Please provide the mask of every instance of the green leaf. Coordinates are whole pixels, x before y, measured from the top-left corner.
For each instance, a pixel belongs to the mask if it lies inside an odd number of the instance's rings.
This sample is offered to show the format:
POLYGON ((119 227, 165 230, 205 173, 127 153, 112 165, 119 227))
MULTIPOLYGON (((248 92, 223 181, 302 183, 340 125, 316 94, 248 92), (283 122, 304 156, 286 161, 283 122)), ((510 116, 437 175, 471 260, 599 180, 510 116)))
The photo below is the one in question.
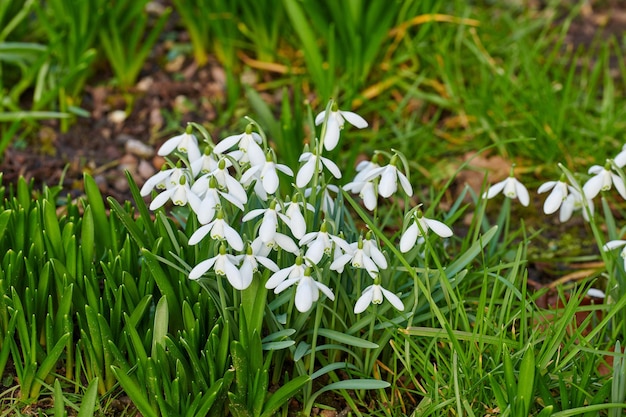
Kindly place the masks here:
POLYGON ((93 416, 96 406, 98 390, 98 378, 94 378, 89 384, 87 389, 84 394, 80 409, 76 417, 89 417, 93 416))
POLYGON ((43 381, 50 373, 54 368, 58 361, 66 346, 66 343, 70 336, 70 333, 65 333, 57 342, 44 359, 38 369, 35 375, 35 379, 29 393, 31 399, 37 398, 43 381))
POLYGON ((86 194, 93 213, 93 217, 96 234, 101 248, 111 248, 111 238, 109 226, 109 222, 103 199, 97 184, 93 178, 88 174, 84 174, 84 185, 86 194))
POLYGON ((95 225, 92 210, 90 205, 84 208, 84 213, 81 222, 81 247, 83 262, 86 271, 89 267, 93 262, 94 254, 94 249, 96 244, 95 239, 95 225))
POLYGON ((308 375, 300 375, 282 386, 269 397, 264 406, 261 417, 272 417, 278 409, 287 404, 289 400, 311 380, 308 375))
POLYGON ((327 329, 319 329, 318 333, 320 336, 328 338, 344 344, 356 347, 371 349, 376 349, 380 346, 372 342, 353 336, 333 330, 327 329))
POLYGON ((145 262, 162 294, 167 297, 167 301, 170 308, 170 319, 172 323, 172 332, 178 329, 182 326, 182 309, 177 292, 172 282, 172 277, 164 272, 158 260, 157 256, 146 249, 142 249, 142 254, 144 258, 145 262))
POLYGON ((111 197, 107 199, 112 210, 122 222, 130 234, 139 246, 139 247, 143 248, 147 247, 144 235, 142 231, 127 211, 123 209, 121 205, 117 201, 111 197))
POLYGON ((151 403, 140 386, 136 383, 134 379, 122 372, 119 368, 112 366, 111 368, 121 386, 133 403, 144 417, 159 417, 158 412, 152 407, 151 403))
POLYGON ((526 416, 530 410, 530 406, 533 401, 534 383, 536 367, 535 366, 535 353, 532 345, 528 345, 524 354, 520 368, 518 384, 518 397, 524 399, 523 408, 523 415, 526 416))
POLYGON ((156 358, 156 348, 158 344, 165 350, 165 338, 167 334, 169 321, 169 315, 167 299, 165 295, 163 295, 157 304, 154 319, 154 327, 152 343, 152 356, 156 358))

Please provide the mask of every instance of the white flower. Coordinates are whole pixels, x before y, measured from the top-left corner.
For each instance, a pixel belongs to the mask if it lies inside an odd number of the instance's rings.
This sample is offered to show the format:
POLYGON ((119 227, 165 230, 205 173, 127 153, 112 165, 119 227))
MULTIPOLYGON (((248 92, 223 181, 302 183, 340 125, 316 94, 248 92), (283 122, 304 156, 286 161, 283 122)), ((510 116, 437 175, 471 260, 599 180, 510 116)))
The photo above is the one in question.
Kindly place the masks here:
POLYGON ((239 270, 241 276, 244 289, 248 287, 252 281, 254 275, 258 270, 258 265, 261 264, 266 268, 274 272, 278 272, 279 268, 271 259, 254 252, 252 246, 248 246, 245 254, 236 256, 236 261, 241 263, 239 270))
POLYGON ((538 193, 543 193, 552 190, 552 191, 546 199, 544 203, 543 209, 545 214, 551 214, 556 212, 561 206, 563 202, 566 198, 568 194, 568 187, 567 183, 562 180, 558 181, 549 181, 541 185, 538 190, 538 193))
POLYGON ((210 152, 208 146, 204 153, 196 160, 191 163, 191 170, 194 177, 196 177, 201 174, 205 174, 209 173, 218 168, 218 163, 215 158, 214 154, 210 152))
MULTIPOLYGON (((367 127, 368 125, 367 121, 357 114, 349 111, 342 111, 337 109, 335 104, 328 115, 328 120, 325 133, 322 139, 324 146, 327 151, 330 151, 336 147, 340 134, 340 132, 344 125, 345 121, 347 121, 354 126, 361 129, 367 127)), ((327 112, 324 110, 316 116, 315 123, 316 125, 320 125, 324 120, 327 112)))
POLYGON ((364 205, 368 210, 373 211, 377 205, 377 193, 375 183, 375 178, 365 182, 364 178, 374 169, 379 168, 378 164, 368 161, 361 161, 356 168, 357 173, 353 181, 346 184, 343 188, 345 190, 359 195, 362 200, 364 205))
POLYGON ((300 250, 297 244, 288 236, 278 232, 276 232, 271 240, 264 242, 260 236, 259 236, 253 240, 252 245, 255 253, 261 254, 263 256, 267 256, 271 251, 273 249, 277 250, 279 248, 286 251, 295 254, 299 254, 300 250))
POLYGON ((246 222, 263 214, 263 219, 259 228, 258 235, 262 240, 265 243, 273 241, 277 231, 279 217, 286 225, 290 222, 287 216, 280 212, 281 207, 278 204, 277 200, 273 200, 268 208, 260 209, 254 209, 245 214, 242 219, 242 222, 246 222))
POLYGON ((200 158, 201 154, 198 144, 197 138, 191 133, 191 129, 189 127, 186 132, 180 135, 174 136, 163 143, 158 152, 158 155, 163 156, 167 156, 175 150, 187 154, 189 162, 193 162, 200 158))
POLYGON ((589 288, 587 292, 587 296, 595 298, 599 298, 603 299, 606 298, 606 294, 602 290, 595 288, 589 288))
POLYGON ((178 185, 180 181, 181 176, 186 176, 188 181, 191 179, 188 171, 184 168, 177 167, 168 169, 162 170, 147 179, 140 191, 140 195, 144 197, 148 196, 155 189, 163 190, 178 185))
POLYGON ((372 242, 367 243, 367 250, 366 248, 365 240, 359 237, 359 241, 349 244, 348 250, 343 254, 339 254, 335 253, 335 257, 329 268, 340 273, 343 271, 345 265, 350 262, 353 268, 364 269, 369 273, 372 278, 376 277, 379 271, 379 267, 386 268, 387 264, 383 254, 382 254, 375 245, 372 251, 372 242))
POLYGON ((231 155, 242 164, 249 162, 252 166, 261 165, 265 162, 265 154, 260 145, 263 142, 261 136, 257 133, 252 131, 252 125, 248 125, 245 132, 241 134, 229 136, 220 141, 214 148, 213 151, 218 154, 222 154, 227 150, 237 145, 240 153, 231 155))
POLYGON ((411 216, 412 223, 407 227, 402 236, 400 242, 400 250, 403 252, 407 252, 414 247, 419 237, 426 235, 429 229, 441 237, 446 238, 452 236, 453 234, 452 230, 446 224, 434 219, 429 219, 423 216, 422 212, 419 210, 415 214, 411 216))
POLYGON ((569 186, 569 193, 563 202, 559 214, 559 219, 561 223, 568 221, 571 217, 574 210, 582 209, 583 218, 587 221, 590 221, 589 214, 594 214, 594 209, 593 200, 586 198, 584 202, 582 195, 573 187, 569 186), (590 213, 588 213, 586 206, 588 208, 590 213))
POLYGON ((190 202, 190 205, 198 205, 200 201, 199 197, 193 193, 187 181, 187 176, 181 176, 177 185, 171 186, 156 196, 149 206, 152 211, 156 210, 165 204, 170 199, 174 205, 183 206, 190 202))
POLYGON ((223 157, 218 163, 218 167, 205 176, 214 176, 219 188, 228 190, 228 193, 236 197, 240 201, 247 202, 247 195, 241 183, 232 177, 228 169, 231 164, 229 160, 223 157))
POLYGON ((326 221, 324 221, 321 226, 319 232, 311 232, 304 235, 298 244, 308 246, 305 256, 308 259, 314 264, 319 263, 324 253, 330 254, 334 243, 338 245, 346 252, 350 251, 349 244, 343 239, 327 232, 328 226, 326 221))
MULTIPOLYGON (((298 201, 295 195, 291 202, 285 204, 285 214, 289 220, 288 224, 291 231, 294 237, 298 239, 302 238, 306 232, 306 222, 304 217, 300 209, 303 203, 298 201)), ((314 211, 314 208, 311 204, 307 203, 306 206, 309 211, 314 211)))
POLYGON ((380 177, 378 188, 379 195, 384 198, 388 198, 397 191, 399 181, 402 188, 406 194, 410 197, 413 193, 412 187, 406 175, 397 168, 395 164, 396 156, 394 155, 390 164, 381 167, 370 169, 367 175, 363 177, 363 182, 369 182, 375 178, 380 177))
POLYGON ((271 151, 267 156, 265 162, 259 165, 253 165, 242 175, 241 182, 245 184, 249 182, 256 174, 264 190, 268 194, 274 194, 277 190, 279 186, 279 179, 277 171, 280 171, 289 176, 293 176, 293 171, 285 165, 275 163, 271 151))
POLYGON ((589 199, 593 199, 598 195, 600 191, 606 191, 610 189, 613 184, 622 198, 626 199, 626 187, 621 177, 610 170, 611 164, 608 160, 604 167, 597 165, 590 167, 588 173, 591 174, 596 174, 586 182, 583 187, 583 194, 589 199))
POLYGON ((245 282, 239 270, 236 265, 237 261, 236 257, 226 253, 225 246, 221 244, 219 254, 214 257, 201 262, 190 271, 189 278, 194 280, 199 278, 210 269, 212 268, 217 275, 226 276, 229 282, 235 289, 242 290, 248 287, 251 282, 245 282))
POLYGON ((404 306, 400 298, 390 291, 378 284, 374 284, 367 287, 355 304, 354 313, 357 314, 362 313, 371 304, 381 304, 385 297, 397 310, 402 311, 404 310, 404 306))
POLYGON ((519 198, 520 203, 524 206, 529 206, 529 193, 525 186, 512 175, 505 179, 489 187, 487 192, 483 193, 483 198, 491 199, 492 198, 501 192, 507 197, 513 199, 519 198))
MULTIPOLYGON (((328 217, 334 217, 336 211, 338 207, 330 193, 331 191, 338 195, 339 189, 336 185, 330 184, 326 184, 322 190, 322 186, 317 186, 317 192, 322 191, 322 195, 321 208, 323 213, 328 217)), ((305 198, 309 198, 313 192, 313 188, 308 188, 304 190, 304 194, 305 198)))
POLYGON ((610 251, 617 248, 624 247, 621 251, 620 254, 620 258, 621 256, 624 260, 624 267, 626 270, 626 240, 614 240, 607 242, 603 247, 604 252, 605 251, 610 251))
POLYGON ((192 209, 196 214, 201 224, 206 224, 213 220, 217 210, 223 207, 222 198, 241 210, 244 211, 244 205, 247 201, 247 196, 245 194, 236 196, 229 193, 228 190, 224 191, 217 188, 217 181, 212 175, 206 175, 197 179, 190 190, 203 199, 199 203, 194 204, 195 200, 190 202, 192 209), (246 200, 242 201, 238 199, 246 196, 246 200))
POLYGON ((328 159, 314 154, 310 152, 305 152, 299 157, 299 162, 305 162, 300 168, 296 177, 296 187, 302 188, 309 184, 314 175, 321 173, 324 166, 329 170, 334 177, 338 179, 342 177, 341 171, 335 163, 328 159))
POLYGON ((223 213, 221 211, 217 213, 217 218, 211 222, 197 229, 190 238, 188 244, 190 245, 194 245, 200 242, 209 232, 212 239, 226 240, 233 249, 240 251, 244 249, 243 241, 237 232, 237 231, 227 224, 223 217, 223 213))
POLYGON ((309 266, 306 261, 300 256, 297 257, 293 265, 274 272, 264 286, 268 289, 275 289, 276 294, 277 293, 297 282, 304 274, 305 269, 309 266))

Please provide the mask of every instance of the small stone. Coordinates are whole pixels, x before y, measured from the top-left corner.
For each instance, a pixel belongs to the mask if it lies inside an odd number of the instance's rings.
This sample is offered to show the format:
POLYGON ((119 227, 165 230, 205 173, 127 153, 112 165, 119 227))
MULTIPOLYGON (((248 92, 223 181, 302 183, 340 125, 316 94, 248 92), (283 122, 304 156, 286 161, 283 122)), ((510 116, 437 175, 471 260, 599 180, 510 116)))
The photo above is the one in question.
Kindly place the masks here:
POLYGON ((120 176, 115 179, 113 186, 116 190, 123 192, 125 192, 129 190, 129 185, 127 180, 125 176, 120 176))
POLYGON ((126 154, 120 158, 119 163, 119 167, 122 171, 126 171, 126 170, 134 174, 137 169, 138 165, 138 162, 136 157, 130 154, 126 154))
POLYGON ((152 164, 147 161, 143 159, 139 161, 139 164, 137 168, 137 172, 140 177, 144 179, 148 179, 156 173, 156 169, 154 168, 152 164))
POLYGON ((130 154, 135 155, 141 158, 148 159, 154 156, 155 152, 154 148, 151 146, 146 144, 139 140, 132 138, 134 139, 128 139, 125 144, 125 148, 126 152, 130 154))
POLYGON ((136 88, 137 90, 142 92, 146 92, 150 90, 154 84, 154 80, 152 77, 148 76, 143 78, 137 83, 136 88))
POLYGON ((157 155, 152 160, 152 164, 156 170, 161 170, 166 161, 164 157, 157 155))
POLYGON ((126 112, 122 110, 116 110, 109 113, 107 117, 109 121, 116 124, 120 124, 122 123, 126 120, 127 116, 126 112))

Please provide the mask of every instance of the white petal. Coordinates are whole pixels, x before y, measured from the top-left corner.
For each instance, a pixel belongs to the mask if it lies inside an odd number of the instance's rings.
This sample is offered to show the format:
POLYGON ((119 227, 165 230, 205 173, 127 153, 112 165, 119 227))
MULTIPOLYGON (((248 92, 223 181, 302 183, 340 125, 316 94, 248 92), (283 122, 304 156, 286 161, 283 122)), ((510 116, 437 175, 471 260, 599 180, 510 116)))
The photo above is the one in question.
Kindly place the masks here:
POLYGON ((537 191, 540 194, 548 191, 552 189, 557 185, 557 181, 548 181, 540 186, 537 191))
POLYGON ((242 222, 246 222, 265 213, 266 209, 255 209, 251 210, 243 216, 241 220, 242 222))
POLYGON ((158 155, 162 156, 166 156, 173 152, 177 147, 179 145, 183 138, 183 134, 175 136, 169 139, 165 142, 163 144, 159 149, 157 153, 158 155))
POLYGON ((330 268, 332 270, 338 271, 341 269, 351 260, 352 256, 351 254, 344 254, 340 256, 335 258, 333 262, 331 263, 330 268))
POLYGON ((225 265, 226 273, 226 277, 231 285, 238 290, 244 290, 250 285, 252 276, 246 277, 251 279, 244 279, 244 278, 238 269, 230 262, 226 262, 225 265))
POLYGON ((277 230, 277 224, 276 217, 270 214, 266 213, 261 224, 260 228, 258 233, 261 238, 263 242, 268 242, 273 241, 277 230))
POLYGON ((279 270, 272 274, 264 286, 268 289, 272 289, 275 288, 287 278, 293 269, 295 267, 293 266, 279 270))
POLYGON ((294 210, 293 211, 290 218, 288 223, 291 231, 294 237, 298 239, 302 238, 306 232, 306 223, 304 218, 300 211, 294 210))
POLYGON ((402 172, 398 171, 397 172, 398 178, 402 187, 406 194, 410 197, 414 194, 413 193, 412 187, 408 179, 402 172))
POLYGON ((491 199, 503 190, 508 181, 508 178, 491 186, 489 188, 485 194, 483 194, 483 198, 491 199))
POLYGON ((371 304, 373 295, 373 286, 371 285, 364 290, 359 298, 355 304, 354 313, 359 314, 366 310, 369 305, 371 304))
POLYGON ((195 231, 190 238, 188 242, 189 245, 194 245, 201 241, 211 230, 214 224, 214 222, 212 222, 203 226, 202 226, 195 231))
POLYGON ((279 268, 272 260, 266 257, 262 256, 256 256, 256 260, 262 265, 266 268, 274 272, 278 272, 279 268))
POLYGON ((524 185, 520 182, 517 180, 515 180, 515 187, 517 195, 518 198, 521 204, 525 207, 529 205, 529 195, 528 191, 524 185))
POLYGON ((596 175, 591 178, 584 184, 583 188, 583 192, 586 198, 591 199, 595 198, 601 190, 603 185, 603 177, 600 175, 596 175))
POLYGON ((624 168, 622 167, 626 166, 626 149, 624 149, 619 153, 618 153, 614 159, 614 163, 620 168, 624 168))
POLYGON ((299 282, 296 290, 295 303, 297 309, 301 312, 307 312, 311 308, 313 303, 318 296, 318 290, 313 281, 312 278, 304 276, 299 282))
POLYGON ((315 125, 319 125, 319 124, 323 123, 325 117, 326 111, 324 110, 317 115, 315 119, 315 125))
POLYGON ((257 166, 252 166, 245 171, 241 176, 240 179, 240 183, 247 185, 245 186, 249 185, 248 183, 252 178, 255 174, 260 173, 261 168, 262 169, 263 165, 255 165, 257 166))
POLYGON ((603 250, 607 251, 615 249, 626 245, 626 240, 613 240, 608 242, 603 246, 603 250))
POLYGON ((189 277, 191 279, 196 279, 200 278, 203 274, 211 268, 215 262, 217 258, 218 257, 215 257, 211 258, 201 262, 194 267, 190 272, 189 277))
POLYGON ((397 310, 402 311, 404 310, 404 306, 400 298, 390 291, 386 289, 381 287, 381 289, 385 297, 397 310))
POLYGON ((597 174, 601 173, 604 169, 604 167, 600 165, 593 165, 588 169, 588 173, 591 174, 597 174))
POLYGON ((156 210, 164 205, 169 199, 175 190, 176 189, 170 189, 162 192, 154 198, 149 207, 152 211, 156 210))
POLYGON ((291 253, 296 254, 300 252, 299 248, 291 238, 281 233, 275 233, 274 240, 279 247, 284 250, 291 253))
POLYGON ((236 135, 228 136, 217 143, 213 149, 214 154, 222 154, 226 151, 233 147, 243 138, 244 134, 238 134, 236 135))
POLYGON ((310 181, 314 174, 316 161, 315 163, 315 158, 310 158, 300 169, 297 174, 296 179, 296 185, 298 188, 302 188, 306 186, 310 181))
POLYGON ((340 134, 340 128, 337 123, 336 119, 331 117, 328 122, 326 126, 325 137, 324 135, 323 142, 324 148, 328 151, 332 151, 337 145, 339 140, 340 134))
POLYGON ((324 284, 314 281, 315 286, 325 294, 330 300, 334 300, 334 295, 331 289, 324 284))
POLYGON ((369 210, 372 211, 376 208, 378 199, 377 193, 376 195, 375 190, 374 184, 370 182, 366 182, 362 188, 360 194, 359 194, 363 201, 364 206, 369 210))
POLYGON ((342 174, 339 168, 334 162, 327 158, 323 157, 320 158, 322 162, 331 173, 334 177, 338 179, 342 177, 342 174))
POLYGON ((276 171, 273 167, 268 169, 264 169, 261 173, 261 178, 263 187, 265 191, 269 194, 273 194, 277 191, 279 184, 279 179, 276 171))
POLYGON ((556 212, 559 208, 563 202, 564 195, 563 194, 563 189, 560 187, 555 187, 548 197, 546 199, 544 203, 543 209, 545 214, 551 214, 556 212))
POLYGON ((594 288, 589 288, 588 292, 587 290, 587 295, 591 297, 598 298, 605 298, 606 296, 604 292, 602 290, 594 288))
POLYGON ((386 259, 383 253, 376 247, 372 245, 370 249, 370 256, 375 263, 382 269, 386 269, 388 266, 386 259))
POLYGON ((228 188, 228 193, 230 194, 243 203, 247 203, 247 195, 242 185, 235 179, 229 175, 224 178, 227 190, 228 188))
POLYGON ((289 176, 293 177, 293 171, 287 166, 283 164, 275 164, 275 166, 276 170, 281 172, 289 176))
POLYGON ((401 238, 400 243, 400 250, 405 253, 412 249, 416 242, 419 233, 419 229, 416 222, 412 222, 412 224, 406 229, 401 238))
POLYGON ((426 223, 431 230, 441 237, 447 238, 453 235, 452 229, 442 222, 434 219, 428 219, 424 217, 426 223))
POLYGON ((574 209, 574 199, 573 195, 571 195, 566 198, 566 200, 562 203, 561 208, 559 214, 559 219, 561 223, 568 221, 571 217, 573 213, 574 209))
POLYGON ((352 125, 360 129, 367 127, 368 125, 367 121, 364 118, 357 114, 353 112, 347 111, 342 111, 340 112, 342 116, 346 120, 352 125))
POLYGON ((618 192, 622 198, 626 199, 626 188, 623 181, 619 176, 615 174, 611 174, 612 178, 613 184, 618 192))
POLYGON ((398 177, 396 168, 388 165, 382 173, 378 189, 380 194, 383 198, 387 198, 396 192, 397 188, 397 181, 398 177))
POLYGON ((244 246, 242 239, 237 232, 233 228, 226 224, 225 225, 224 232, 224 236, 230 246, 237 251, 243 250, 244 246))
POLYGON ((296 277, 290 278, 277 285, 274 289, 274 294, 278 294, 293 285, 299 282, 301 278, 300 276, 296 277))

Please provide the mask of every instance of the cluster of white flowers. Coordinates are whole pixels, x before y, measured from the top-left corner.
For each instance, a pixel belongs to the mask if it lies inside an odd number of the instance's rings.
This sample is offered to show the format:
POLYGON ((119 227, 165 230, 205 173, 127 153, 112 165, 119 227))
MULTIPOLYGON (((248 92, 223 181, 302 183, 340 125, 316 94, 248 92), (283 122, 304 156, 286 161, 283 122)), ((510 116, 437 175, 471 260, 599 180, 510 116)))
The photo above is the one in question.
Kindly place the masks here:
MULTIPOLYGON (((225 277, 234 289, 243 290, 249 287, 261 266, 271 272, 265 286, 277 294, 295 285, 295 307, 302 312, 307 312, 322 294, 334 301, 335 296, 332 289, 322 282, 322 264, 341 275, 347 266, 355 270, 363 270, 372 283, 365 287, 355 304, 354 313, 361 313, 371 304, 381 304, 385 298, 398 310, 405 310, 400 297, 382 286, 381 273, 389 268, 387 260, 372 231, 366 231, 354 242, 348 242, 333 221, 338 208, 332 195, 340 192, 339 188, 326 182, 327 178, 341 179, 343 173, 332 160, 322 155, 323 150, 330 151, 337 146, 345 121, 360 129, 369 125, 356 113, 341 110, 333 103, 315 118, 315 125, 322 125, 320 139, 299 157, 300 166, 296 174, 287 166, 277 163, 275 155, 256 124, 251 122, 241 134, 229 136, 214 144, 207 138, 203 151, 190 125, 185 132, 166 141, 157 153, 169 160, 164 169, 146 181, 141 190, 142 197, 156 193, 149 207, 154 211, 169 202, 176 206, 189 206, 200 225, 189 238, 188 245, 197 245, 208 237, 217 242, 209 246, 214 253, 193 267, 189 274, 189 279, 199 279, 209 272, 225 277), (275 263, 273 251, 283 251, 295 255, 294 265, 282 268, 275 263), (294 178, 291 197, 283 199, 280 193, 280 174, 294 178), (254 230, 253 236, 241 235, 244 230, 254 230), (309 230, 313 224, 319 224, 318 230, 309 230), (170 161, 174 156, 180 159, 175 163, 170 161)), ((394 150, 393 154, 379 153, 388 157, 389 164, 382 166, 370 161, 359 163, 354 181, 345 185, 343 189, 360 195, 366 208, 373 210, 377 207, 378 197, 389 198, 401 188, 408 198, 413 192, 408 176, 408 164, 400 154, 394 150)), ((408 252, 430 230, 443 237, 452 236, 452 230, 442 222, 424 217, 421 210, 417 208, 410 211, 400 242, 401 251, 408 252)))

